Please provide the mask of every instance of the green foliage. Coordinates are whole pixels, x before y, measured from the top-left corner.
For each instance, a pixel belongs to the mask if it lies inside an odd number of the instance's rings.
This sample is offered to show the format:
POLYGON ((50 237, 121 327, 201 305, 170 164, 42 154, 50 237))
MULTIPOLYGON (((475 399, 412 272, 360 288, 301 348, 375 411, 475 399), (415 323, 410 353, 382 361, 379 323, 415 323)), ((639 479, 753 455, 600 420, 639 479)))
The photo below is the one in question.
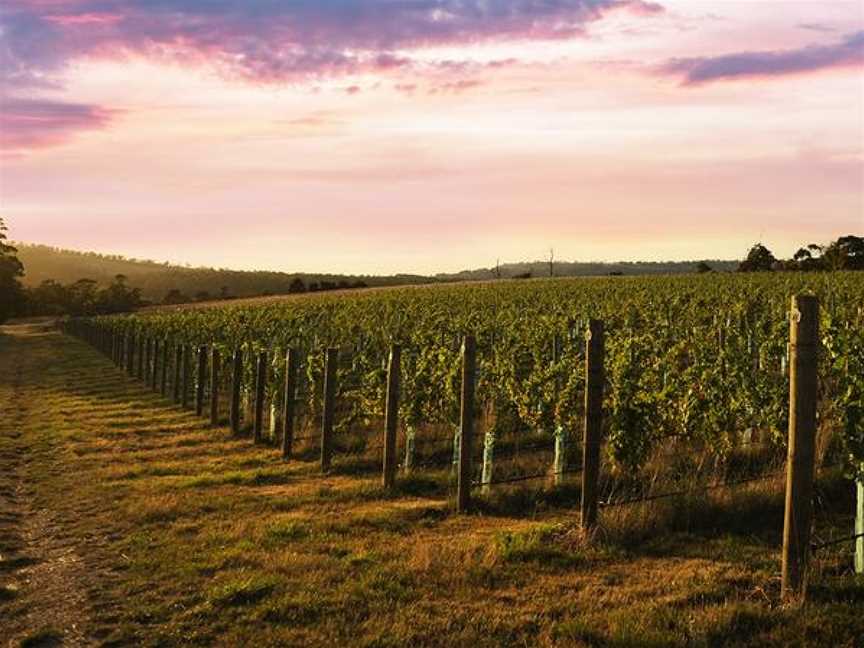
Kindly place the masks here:
POLYGON ((279 395, 285 348, 300 350, 303 404, 311 415, 319 414, 324 348, 341 348, 338 378, 340 404, 347 413, 341 425, 381 415, 390 342, 403 344, 401 420, 410 425, 433 424, 452 429, 459 420, 460 348, 464 334, 471 331, 478 339, 477 410, 491 416, 492 431, 552 438, 559 432, 580 439, 584 396, 584 329, 590 316, 606 323, 606 446, 611 459, 623 469, 635 469, 670 436, 692 441, 724 458, 745 429, 754 429, 781 448, 785 445, 788 414, 787 321, 791 295, 809 293, 820 296, 823 318, 821 413, 843 423, 843 441, 852 468, 864 458, 862 349, 864 274, 838 273, 707 274, 656 278, 607 278, 462 285, 385 291, 200 309, 172 309, 96 320, 121 332, 168 338, 180 343, 216 345, 226 358, 236 347, 244 350, 244 383, 253 384, 255 354, 264 349, 276 354, 267 393, 279 395))
POLYGON ((7 243, 7 237, 6 233, 8 230, 2 217, 0 217, 0 324, 19 312, 23 304, 23 293, 19 278, 24 275, 24 268, 17 255, 17 249, 7 243))

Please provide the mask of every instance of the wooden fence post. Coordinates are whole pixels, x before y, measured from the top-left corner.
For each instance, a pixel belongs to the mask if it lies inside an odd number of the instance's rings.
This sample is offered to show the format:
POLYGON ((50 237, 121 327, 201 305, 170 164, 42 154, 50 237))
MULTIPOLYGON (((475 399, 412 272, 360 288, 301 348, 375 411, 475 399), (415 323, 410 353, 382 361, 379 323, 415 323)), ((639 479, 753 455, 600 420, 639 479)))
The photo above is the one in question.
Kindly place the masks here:
POLYGON ((253 437, 256 444, 262 442, 265 390, 267 378, 267 369, 268 355, 266 351, 263 351, 258 354, 255 390, 254 417, 253 437))
POLYGON ((855 543, 855 572, 858 574, 864 574, 864 536, 864 506, 864 479, 860 478, 856 482, 856 489, 857 493, 856 508, 855 533, 857 537, 855 543))
POLYGON ((141 378, 145 385, 149 386, 150 368, 152 349, 152 341, 149 337, 144 340, 144 354, 143 369, 141 378))
POLYGON ((133 334, 127 334, 126 339, 126 371, 130 376, 134 375, 134 353, 135 339, 133 334))
POLYGON ((159 338, 153 338, 152 343, 152 361, 151 370, 149 378, 149 386, 154 392, 157 388, 157 380, 159 368, 159 362, 160 342, 159 338))
POLYGON ((240 395, 242 386, 243 364, 243 353, 241 349, 235 349, 233 356, 230 409, 230 422, 232 433, 236 435, 240 433, 240 395))
POLYGON ((162 347, 160 377, 160 392, 163 397, 167 397, 168 374, 168 370, 170 355, 170 345, 167 338, 162 341, 161 345, 162 347))
POLYGON ((174 351, 173 382, 173 401, 175 404, 180 402, 181 382, 183 355, 182 345, 175 342, 174 351))
POLYGON ((473 336, 469 335, 464 338, 462 353, 462 365, 461 405, 459 439, 459 454, 457 492, 457 513, 467 513, 471 504, 472 458, 475 405, 476 359, 476 341, 473 336))
POLYGON ((181 394, 181 406, 183 409, 187 409, 189 404, 189 396, 191 379, 190 358, 190 353, 191 347, 187 345, 182 345, 182 357, 181 394))
POLYGON ((332 460, 332 441, 335 413, 335 392, 339 350, 335 348, 330 348, 326 350, 324 382, 321 446, 321 469, 325 472, 330 471, 332 460))
POLYGON ((806 590, 806 575, 810 549, 813 484, 815 465, 816 417, 818 382, 819 303, 815 296, 797 296, 792 299, 790 315, 790 379, 787 478, 783 540, 781 593, 784 599, 804 598, 806 590))
POLYGON ((383 453, 383 475, 382 479, 384 488, 391 489, 395 486, 395 477, 397 465, 396 447, 400 390, 401 354, 401 347, 397 344, 392 344, 390 352, 387 380, 387 388, 385 410, 385 435, 383 453))
POLYGON ((219 426, 219 386, 221 366, 221 357, 218 349, 214 346, 211 351, 210 374, 210 422, 211 426, 219 426))
POLYGON ((135 372, 135 376, 139 379, 143 379, 143 369, 145 342, 144 336, 139 334, 137 337, 136 352, 137 358, 137 363, 135 372))
POLYGON ((289 459, 292 452, 294 429, 295 407, 296 387, 298 367, 297 356, 297 350, 293 348, 289 348, 286 353, 286 371, 283 400, 282 431, 282 455, 284 459, 289 459))
POLYGON ((602 431, 602 412, 605 375, 604 363, 605 347, 605 330, 603 321, 591 319, 588 326, 586 346, 586 360, 585 417, 583 443, 582 497, 581 506, 581 525, 583 532, 590 532, 596 526, 600 455, 600 446, 602 431))
POLYGON ((202 345, 197 348, 196 396, 195 397, 195 407, 196 415, 200 417, 203 415, 206 378, 207 358, 207 347, 202 345))

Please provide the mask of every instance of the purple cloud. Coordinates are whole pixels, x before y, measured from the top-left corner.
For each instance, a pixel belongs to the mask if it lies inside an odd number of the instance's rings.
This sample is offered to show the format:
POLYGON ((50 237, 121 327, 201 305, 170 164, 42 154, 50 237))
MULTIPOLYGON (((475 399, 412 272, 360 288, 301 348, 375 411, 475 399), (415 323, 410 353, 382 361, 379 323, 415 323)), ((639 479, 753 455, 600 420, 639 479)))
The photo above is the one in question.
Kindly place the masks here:
POLYGON ((192 0, 6 0, 0 12, 0 25, 4 42, 0 50, 0 65, 7 81, 19 86, 44 84, 73 60, 86 57, 117 57, 131 52, 213 65, 227 74, 257 81, 284 81, 302 77, 401 68, 412 63, 395 51, 441 44, 457 44, 506 39, 559 39, 583 35, 586 25, 617 9, 650 15, 664 10, 659 4, 642 0, 439 0, 210 0, 203 2, 192 0))
POLYGON ((0 100, 0 146, 6 155, 14 155, 24 150, 48 147, 63 143, 78 131, 105 128, 117 112, 101 107, 87 104, 69 103, 40 99, 4 98, 0 100))
POLYGON ((826 69, 864 65, 864 30, 848 36, 840 42, 829 45, 813 45, 797 49, 777 51, 745 52, 711 57, 672 59, 661 68, 662 73, 683 76, 683 85, 698 85, 714 81, 759 77, 784 76, 815 72, 826 69))

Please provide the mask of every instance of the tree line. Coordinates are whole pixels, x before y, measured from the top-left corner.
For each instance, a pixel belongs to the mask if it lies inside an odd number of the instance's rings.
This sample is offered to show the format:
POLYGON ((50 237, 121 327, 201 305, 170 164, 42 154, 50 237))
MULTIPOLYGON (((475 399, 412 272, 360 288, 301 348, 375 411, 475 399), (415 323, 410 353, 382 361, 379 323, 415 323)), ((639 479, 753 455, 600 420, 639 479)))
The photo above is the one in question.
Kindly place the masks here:
POLYGON ((791 259, 778 260, 771 251, 761 243, 755 244, 749 251, 745 260, 740 263, 738 272, 792 271, 839 271, 846 270, 855 271, 864 270, 864 238, 848 234, 824 246, 812 243, 798 249, 791 259))
MULTIPOLYGON (((236 298, 229 286, 222 286, 217 291, 199 290, 189 293, 178 287, 169 288, 161 297, 145 297, 141 287, 132 286, 126 274, 117 273, 107 284, 86 277, 63 284, 53 279, 45 279, 36 286, 28 288, 22 285, 21 279, 24 275, 24 265, 19 258, 18 250, 8 242, 6 225, 0 216, 0 323, 16 316, 78 316, 129 312, 145 306, 159 304, 170 305, 236 298)), ((810 244, 800 248, 791 259, 778 260, 770 250, 761 243, 755 243, 737 269, 741 272, 784 271, 819 271, 864 270, 864 238, 848 234, 826 245, 810 244)), ((365 288, 369 284, 361 279, 322 279, 305 281, 298 276, 288 281, 281 280, 275 290, 259 290, 254 296, 262 296, 365 288)), ((701 261, 695 268, 699 274, 716 270, 707 263, 701 261)), ((88 255, 98 259, 105 258, 98 255, 88 255)), ((529 271, 523 278, 532 277, 529 271)), ((238 273, 250 276, 257 273, 238 273)))

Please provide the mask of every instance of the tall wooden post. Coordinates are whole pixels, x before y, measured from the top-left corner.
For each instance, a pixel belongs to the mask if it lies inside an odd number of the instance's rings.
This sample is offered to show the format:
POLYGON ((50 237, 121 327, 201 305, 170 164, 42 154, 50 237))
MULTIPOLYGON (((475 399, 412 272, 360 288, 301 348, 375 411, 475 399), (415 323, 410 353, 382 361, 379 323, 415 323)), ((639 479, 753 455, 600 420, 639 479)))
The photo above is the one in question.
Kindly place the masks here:
POLYGON ((292 451, 294 431, 296 387, 298 367, 297 349, 289 348, 286 353, 286 369, 283 399, 282 432, 282 455, 284 459, 290 458, 292 451))
POLYGON ((464 338, 462 353, 462 370, 461 403, 459 441, 459 454, 457 492, 457 512, 466 513, 470 509, 471 501, 472 457, 475 405, 476 359, 476 341, 473 336, 469 335, 464 338))
POLYGON ((393 344, 390 351, 387 380, 387 388, 385 410, 385 435, 383 453, 383 473, 382 480, 384 488, 389 489, 394 487, 397 464, 396 447, 400 392, 401 354, 401 347, 397 344, 393 344))
POLYGON ((581 524, 583 532, 590 532, 596 526, 600 455, 600 446, 602 431, 602 412, 605 375, 604 363, 605 349, 605 330, 603 321, 591 319, 588 326, 586 346, 586 368, 585 417, 583 443, 582 498, 581 507, 581 524))
POLYGON ((143 335, 138 335, 138 364, 135 370, 135 377, 139 380, 144 380, 144 353, 145 341, 143 335))
POLYGON ((797 296, 792 299, 790 318, 790 384, 787 477, 782 562, 782 598, 787 599, 803 598, 806 592, 806 574, 810 548, 813 486, 815 462, 816 415, 818 382, 819 308, 818 298, 811 296, 797 296))
POLYGON ((184 345, 182 347, 182 361, 181 365, 182 369, 181 382, 181 407, 185 410, 188 406, 191 379, 190 358, 189 358, 191 347, 184 345))
POLYGON ((254 420, 253 434, 255 443, 262 442, 265 391, 267 376, 267 368, 268 356, 267 352, 263 351, 258 354, 255 389, 254 420))
POLYGON ((242 385, 243 365, 243 353, 241 349, 235 349, 233 356, 232 363, 231 399, 230 402, 230 422, 232 433, 236 435, 240 433, 240 397, 242 385))
POLYGON ((126 371, 130 376, 134 376, 135 337, 131 334, 127 334, 126 339, 126 371))
POLYGON ((174 353, 173 380, 173 401, 175 404, 180 402, 181 382, 183 355, 183 349, 181 344, 175 342, 174 353))
POLYGON ((329 471, 332 463, 332 443, 335 415, 335 399, 336 377, 339 351, 335 348, 330 348, 326 350, 325 363, 322 423, 321 450, 321 471, 329 471))
POLYGON ((221 358, 219 350, 214 346, 211 351, 210 372, 210 424, 213 426, 219 426, 219 386, 221 367, 221 358))
POLYGON ((170 344, 167 338, 161 342, 162 349, 160 375, 160 392, 163 397, 167 396, 168 374, 168 370, 170 354, 170 344))
POLYGON ((195 397, 195 406, 196 416, 203 416, 206 378, 207 358, 207 346, 200 345, 197 350, 196 392, 195 397))
POLYGON ((144 353, 143 372, 141 378, 144 382, 145 385, 149 386, 150 376, 150 370, 152 354, 152 339, 148 337, 144 342, 144 353))
POLYGON ((855 558, 854 565, 856 574, 864 574, 864 479, 859 478, 856 482, 856 489, 857 493, 856 506, 855 533, 856 537, 855 544, 855 558))
POLYGON ((159 367, 160 340, 157 338, 153 338, 152 343, 152 359, 151 370, 149 378, 149 385, 151 389, 155 391, 157 388, 157 382, 159 367))

